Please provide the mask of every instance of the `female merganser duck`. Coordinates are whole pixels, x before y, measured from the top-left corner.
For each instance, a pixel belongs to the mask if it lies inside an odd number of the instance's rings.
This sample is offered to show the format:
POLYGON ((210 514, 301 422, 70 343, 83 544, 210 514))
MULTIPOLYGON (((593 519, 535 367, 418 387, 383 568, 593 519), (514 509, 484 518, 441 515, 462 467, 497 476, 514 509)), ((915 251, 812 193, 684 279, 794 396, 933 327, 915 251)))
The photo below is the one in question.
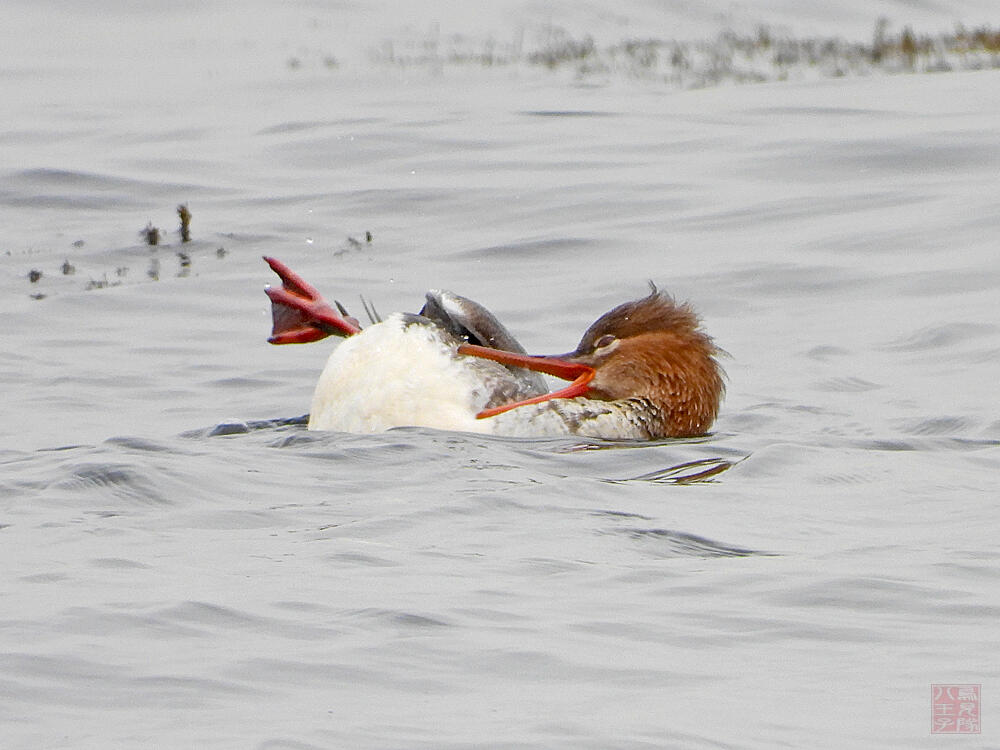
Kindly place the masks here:
POLYGON ((306 343, 334 335, 347 337, 332 353, 317 384, 311 406, 309 429, 372 433, 400 426, 417 426, 525 437, 572 435, 611 439, 654 439, 705 435, 716 417, 724 391, 723 372, 714 357, 720 353, 691 308, 654 289, 647 297, 618 306, 591 325, 573 352, 555 356, 529 356, 509 332, 481 305, 446 291, 430 291, 419 315, 397 313, 381 321, 369 310, 374 324, 364 329, 338 302, 335 311, 318 292, 279 260, 264 258, 282 280, 282 288, 265 288, 272 303, 273 329, 269 341, 274 344, 306 343), (568 387, 550 393, 538 372, 573 381, 568 387))

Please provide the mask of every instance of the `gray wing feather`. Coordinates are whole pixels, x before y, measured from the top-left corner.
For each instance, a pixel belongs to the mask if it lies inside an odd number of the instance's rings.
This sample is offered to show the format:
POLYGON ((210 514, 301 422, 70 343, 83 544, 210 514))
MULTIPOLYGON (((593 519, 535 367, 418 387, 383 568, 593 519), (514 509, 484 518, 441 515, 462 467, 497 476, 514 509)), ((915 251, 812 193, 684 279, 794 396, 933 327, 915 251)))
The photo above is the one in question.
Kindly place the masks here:
MULTIPOLYGON (((520 353, 527 353, 514 337, 489 310, 474 301, 448 291, 432 290, 426 294, 426 302, 419 314, 435 322, 457 338, 481 346, 520 353)), ((544 378, 539 373, 522 368, 508 367, 518 380, 524 392, 529 395, 539 395, 549 392, 544 378)))

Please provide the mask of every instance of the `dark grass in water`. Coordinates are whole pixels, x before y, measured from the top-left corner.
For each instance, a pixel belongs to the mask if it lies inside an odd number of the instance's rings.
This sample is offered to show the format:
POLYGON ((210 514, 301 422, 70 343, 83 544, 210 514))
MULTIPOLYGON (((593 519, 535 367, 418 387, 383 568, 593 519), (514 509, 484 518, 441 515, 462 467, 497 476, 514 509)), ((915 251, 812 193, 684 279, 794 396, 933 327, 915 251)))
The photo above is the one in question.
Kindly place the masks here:
POLYGON ((968 29, 959 24, 952 33, 917 34, 908 25, 895 32, 884 17, 877 22, 870 41, 850 41, 840 37, 796 38, 776 28, 760 26, 750 34, 729 30, 708 41, 684 41, 656 38, 635 38, 600 46, 589 36, 574 37, 563 29, 551 27, 534 46, 526 43, 522 37, 505 45, 492 40, 479 42, 459 36, 444 39, 429 37, 407 42, 385 42, 371 54, 378 64, 439 70, 446 66, 498 67, 524 65, 570 71, 579 79, 620 76, 657 81, 683 88, 700 88, 725 84, 777 81, 817 76, 836 77, 890 73, 944 72, 958 70, 978 70, 1000 67, 1000 29, 984 26, 968 29))
MULTIPOLYGON (((67 286, 65 282, 48 283, 58 275, 71 276, 76 275, 76 267, 67 257, 59 266, 47 272, 44 268, 32 268, 25 274, 30 290, 29 296, 35 300, 43 300, 60 291, 90 291, 107 289, 129 283, 140 283, 161 280, 164 260, 174 266, 169 275, 174 278, 186 278, 195 275, 196 265, 212 258, 218 261, 224 260, 228 253, 225 247, 209 242, 196 242, 190 234, 191 213, 185 204, 177 208, 182 221, 178 231, 183 249, 164 243, 164 233, 150 222, 140 233, 144 244, 117 250, 117 254, 127 262, 104 271, 79 285, 67 286), (145 264, 145 273, 133 273, 133 267, 138 264, 145 264), (166 254, 173 250, 173 260, 166 254)), ((370 252, 377 248, 372 230, 365 230, 360 238, 350 235, 327 252, 328 257, 338 259, 353 253, 370 252)), ((86 244, 82 239, 73 243, 74 250, 82 250, 86 244)), ((234 236, 229 231, 216 231, 216 236, 234 236)))

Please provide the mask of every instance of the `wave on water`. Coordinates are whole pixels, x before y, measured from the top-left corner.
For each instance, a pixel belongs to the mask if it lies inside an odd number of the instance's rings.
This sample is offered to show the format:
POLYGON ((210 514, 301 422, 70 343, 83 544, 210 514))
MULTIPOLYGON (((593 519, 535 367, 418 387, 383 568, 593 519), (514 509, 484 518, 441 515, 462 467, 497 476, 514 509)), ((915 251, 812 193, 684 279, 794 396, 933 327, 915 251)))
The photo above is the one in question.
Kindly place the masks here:
POLYGON ((102 4, 101 11, 12 0, 24 23, 0 25, 25 70, 0 74, 5 96, 2 270, 0 536, 4 605, 0 618, 3 749, 132 747, 434 749, 917 747, 928 742, 931 683, 989 684, 997 670, 999 417, 996 406, 997 324, 997 38, 992 26, 951 20, 996 15, 988 0, 890 4, 912 15, 914 26, 871 26, 871 3, 767 3, 767 25, 740 25, 729 0, 689 3, 557 4, 368 3, 224 4, 102 4), (566 438, 512 439, 409 427, 373 435, 309 432, 303 413, 330 346, 272 348, 262 255, 279 256, 342 299, 377 299, 379 311, 412 310, 426 288, 449 287, 487 303, 531 351, 565 351, 597 314, 635 293, 649 278, 694 305, 726 351, 727 396, 712 434, 696 439, 633 443, 566 438), (688 13, 703 36, 668 37, 688 13))

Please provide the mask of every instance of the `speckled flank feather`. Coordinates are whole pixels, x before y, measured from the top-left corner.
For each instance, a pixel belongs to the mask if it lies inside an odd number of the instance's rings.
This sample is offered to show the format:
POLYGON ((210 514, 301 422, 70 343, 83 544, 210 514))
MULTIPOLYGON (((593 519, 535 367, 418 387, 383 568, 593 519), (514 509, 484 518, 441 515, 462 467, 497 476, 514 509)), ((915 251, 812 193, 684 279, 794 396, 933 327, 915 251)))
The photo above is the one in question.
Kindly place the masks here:
POLYGON ((551 400, 540 404, 526 405, 491 418, 493 434, 515 437, 536 437, 573 435, 592 438, 648 440, 656 436, 649 428, 646 413, 639 402, 608 402, 585 398, 551 400))

